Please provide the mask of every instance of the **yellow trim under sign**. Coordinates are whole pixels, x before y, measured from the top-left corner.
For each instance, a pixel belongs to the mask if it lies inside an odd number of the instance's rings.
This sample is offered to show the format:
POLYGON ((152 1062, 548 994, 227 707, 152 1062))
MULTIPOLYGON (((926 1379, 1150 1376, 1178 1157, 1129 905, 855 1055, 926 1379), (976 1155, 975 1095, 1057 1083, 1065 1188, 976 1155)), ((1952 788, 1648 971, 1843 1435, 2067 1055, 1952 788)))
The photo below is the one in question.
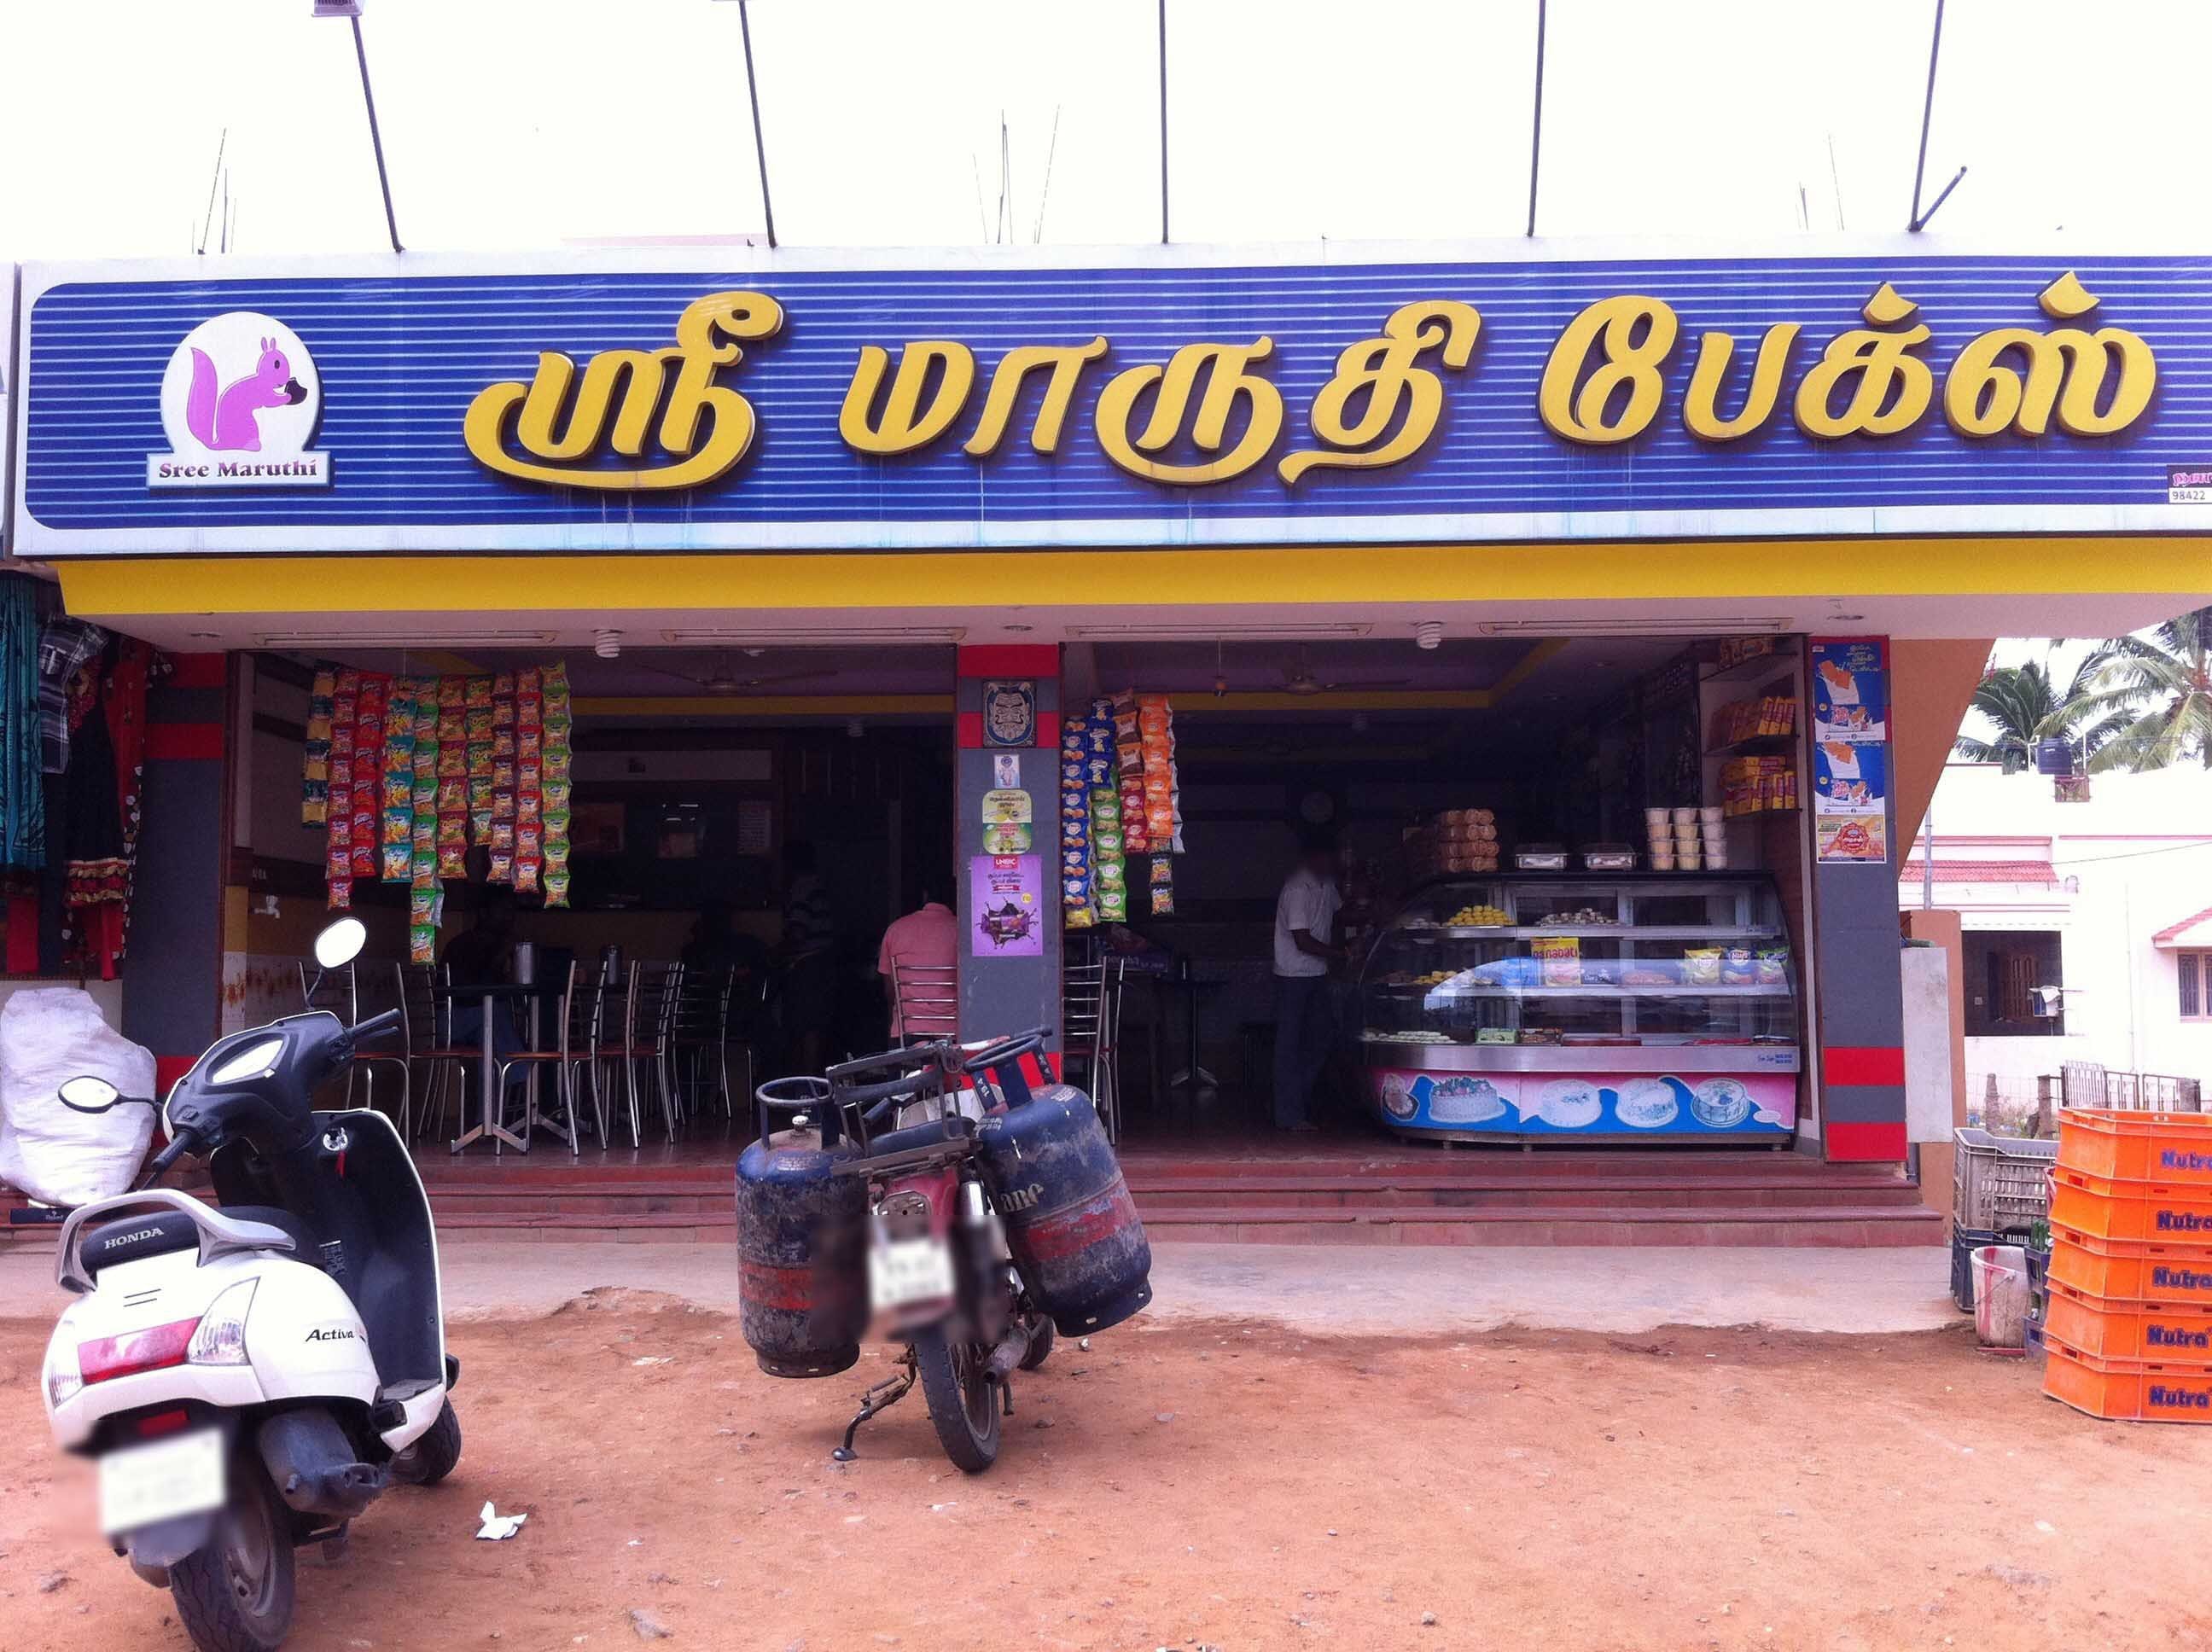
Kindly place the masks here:
POLYGON ((1634 599, 2166 592, 2212 589, 2212 538, 2191 536, 1737 541, 962 552, 671 555, 660 553, 365 557, 254 556, 84 558, 57 564, 69 610, 91 616, 398 612, 448 613, 842 609, 897 612, 1023 605, 1061 607, 1634 599))

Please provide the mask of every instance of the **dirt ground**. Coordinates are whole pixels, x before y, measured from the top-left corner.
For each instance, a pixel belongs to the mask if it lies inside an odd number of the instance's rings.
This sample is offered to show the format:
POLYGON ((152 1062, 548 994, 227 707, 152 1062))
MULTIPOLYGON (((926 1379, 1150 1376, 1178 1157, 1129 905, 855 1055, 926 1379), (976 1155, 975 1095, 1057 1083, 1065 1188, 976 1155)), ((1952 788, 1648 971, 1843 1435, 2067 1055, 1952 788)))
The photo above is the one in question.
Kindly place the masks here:
MULTIPOLYGON (((732 1320, 659 1297, 601 1291, 543 1319, 459 1327, 465 1460, 444 1488, 397 1491, 360 1522, 345 1560, 301 1555, 296 1649, 629 1647, 645 1638, 634 1609, 683 1645, 776 1652, 878 1648, 2212 1648, 2212 1430, 2096 1424, 2040 1397, 2033 1369, 1977 1353, 1966 1335, 1823 1337, 1751 1331, 1668 1331, 1636 1338, 1510 1333, 1460 1339, 1326 1339, 1233 1322, 1121 1327, 1021 1381, 999 1467, 971 1479, 940 1456, 917 1394, 863 1431, 861 1461, 840 1467, 828 1455, 859 1387, 886 1369, 880 1351, 841 1379, 782 1383, 757 1375, 732 1320), (471 1540, 484 1500, 531 1518, 511 1542, 471 1540)), ((44 1324, 0 1321, 0 1633, 13 1652, 183 1647, 167 1596, 137 1582, 88 1532, 78 1471, 52 1453, 35 1392, 44 1324)))

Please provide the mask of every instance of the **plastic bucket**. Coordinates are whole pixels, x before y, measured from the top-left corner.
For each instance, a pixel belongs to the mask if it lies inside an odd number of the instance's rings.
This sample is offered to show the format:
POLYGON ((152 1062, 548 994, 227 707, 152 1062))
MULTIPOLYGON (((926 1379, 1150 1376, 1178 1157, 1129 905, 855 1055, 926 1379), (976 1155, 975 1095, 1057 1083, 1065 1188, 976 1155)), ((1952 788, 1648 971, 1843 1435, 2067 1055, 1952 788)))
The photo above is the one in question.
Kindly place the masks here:
POLYGON ((2025 1346, 2026 1326, 2029 1300, 2025 1249, 2016 1245, 1989 1245, 1978 1248, 1972 1254, 1975 1323, 1978 1340, 1984 1347, 2020 1350, 2025 1346))

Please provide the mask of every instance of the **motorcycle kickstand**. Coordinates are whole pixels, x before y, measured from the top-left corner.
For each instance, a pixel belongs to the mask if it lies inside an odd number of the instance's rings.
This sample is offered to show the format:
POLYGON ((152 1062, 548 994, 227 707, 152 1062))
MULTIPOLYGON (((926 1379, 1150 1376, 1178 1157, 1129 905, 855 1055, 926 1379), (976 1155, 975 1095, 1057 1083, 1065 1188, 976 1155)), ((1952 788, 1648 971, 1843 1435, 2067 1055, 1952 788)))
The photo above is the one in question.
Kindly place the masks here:
POLYGON ((327 1566, 336 1566, 343 1563, 349 1555, 350 1524, 349 1521, 320 1540, 322 1563, 327 1566))
POLYGON ((918 1369, 911 1347, 901 1361, 902 1374, 873 1385, 864 1393, 861 1408, 847 1426, 842 1444, 832 1452, 834 1461, 847 1462, 857 1460, 853 1442, 860 1425, 902 1399, 915 1383, 918 1369))

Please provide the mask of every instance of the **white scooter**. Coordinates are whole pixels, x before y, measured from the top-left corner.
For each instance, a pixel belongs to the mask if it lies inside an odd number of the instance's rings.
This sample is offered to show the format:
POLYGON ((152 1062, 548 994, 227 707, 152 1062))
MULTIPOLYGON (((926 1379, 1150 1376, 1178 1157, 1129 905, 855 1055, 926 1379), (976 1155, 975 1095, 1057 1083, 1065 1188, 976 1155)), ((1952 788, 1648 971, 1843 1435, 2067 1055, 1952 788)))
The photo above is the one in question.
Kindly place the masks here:
MULTIPOLYGON (((439 1272, 431 1215, 422 1184, 396 1129, 375 1111, 313 1112, 313 1090, 349 1061, 356 1042, 396 1022, 396 1011, 348 1029, 327 1011, 296 1015, 219 1040, 173 1088, 162 1115, 169 1139, 137 1191, 76 1209, 60 1231, 58 1283, 79 1297, 62 1314, 43 1362, 43 1396, 58 1444, 97 1460, 101 1527, 142 1578, 171 1589, 181 1622, 203 1652, 270 1652, 284 1639, 294 1609, 294 1546, 322 1540, 337 1553, 349 1522, 394 1481, 428 1485, 451 1473, 461 1451, 459 1423, 448 1398, 459 1366, 445 1351, 439 1272), (186 1151, 206 1155, 221 1208, 150 1183, 186 1151)), ((317 938, 316 958, 325 969, 351 960, 366 938, 359 920, 342 919, 317 938)), ((62 1086, 65 1103, 85 1112, 151 1099, 124 1097, 102 1079, 78 1077, 62 1086)))

